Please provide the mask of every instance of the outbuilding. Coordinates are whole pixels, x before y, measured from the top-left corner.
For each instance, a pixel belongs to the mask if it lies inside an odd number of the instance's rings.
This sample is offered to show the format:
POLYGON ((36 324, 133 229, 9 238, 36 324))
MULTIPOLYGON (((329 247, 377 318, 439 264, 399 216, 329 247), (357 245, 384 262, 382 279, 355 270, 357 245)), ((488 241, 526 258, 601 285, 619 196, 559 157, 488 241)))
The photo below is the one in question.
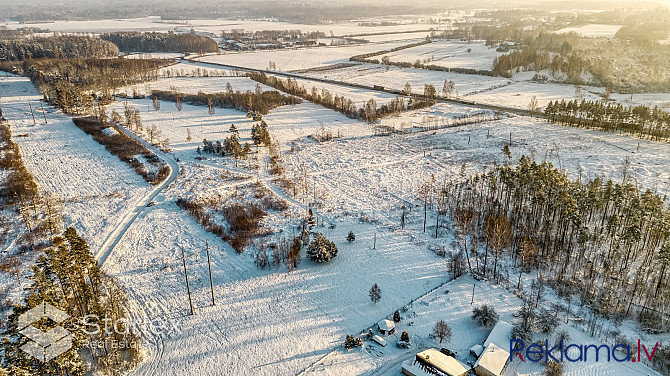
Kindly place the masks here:
POLYGON ((380 321, 377 324, 380 334, 385 335, 389 335, 395 333, 395 324, 394 322, 390 320, 385 319, 380 321))

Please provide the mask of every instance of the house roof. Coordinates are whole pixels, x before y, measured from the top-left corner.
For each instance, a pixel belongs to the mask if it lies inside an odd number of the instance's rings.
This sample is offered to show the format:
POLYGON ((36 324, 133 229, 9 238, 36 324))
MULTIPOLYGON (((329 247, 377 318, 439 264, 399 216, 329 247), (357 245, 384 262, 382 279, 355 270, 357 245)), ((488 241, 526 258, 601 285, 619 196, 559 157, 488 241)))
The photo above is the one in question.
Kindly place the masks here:
POLYGON ((509 348, 512 329, 513 327, 510 323, 503 321, 499 321, 494 327, 488 337, 484 343, 484 348, 488 347, 491 343, 496 344, 500 348, 504 349, 509 348))
POLYGON ((452 357, 446 355, 435 349, 428 349, 417 354, 417 358, 418 357, 438 368, 443 372, 450 376, 458 376, 467 373, 467 369, 459 361, 452 357))
POLYGON ((382 330, 387 331, 395 328, 395 324, 394 322, 390 320, 385 319, 380 321, 379 320, 378 325, 379 329, 382 330))
POLYGON ((475 365, 475 367, 482 367, 495 375, 500 375, 505 366, 509 359, 510 354, 505 350, 496 345, 497 344, 492 343, 486 348, 484 352, 478 360, 475 365))

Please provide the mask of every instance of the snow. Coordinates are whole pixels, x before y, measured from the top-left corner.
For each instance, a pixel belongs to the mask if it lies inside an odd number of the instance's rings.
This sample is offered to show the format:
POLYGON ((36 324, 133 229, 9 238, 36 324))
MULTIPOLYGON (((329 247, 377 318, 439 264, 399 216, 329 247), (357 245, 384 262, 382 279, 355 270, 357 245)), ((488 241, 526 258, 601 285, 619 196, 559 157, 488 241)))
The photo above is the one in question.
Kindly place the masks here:
POLYGON ((393 48, 410 44, 406 41, 398 41, 396 42, 386 42, 330 47, 317 47, 262 51, 240 52, 229 52, 218 55, 210 55, 196 59, 199 61, 216 63, 258 69, 267 69, 270 61, 274 62, 279 71, 289 71, 306 69, 341 63, 348 63, 351 56, 384 50, 389 50, 393 48))
POLYGON ((44 124, 43 115, 36 112, 36 126, 30 113, 29 99, 34 109, 41 97, 28 78, 11 76, 0 77, 0 96, 2 100, 3 115, 9 121, 14 135, 24 134, 28 137, 12 137, 19 146, 25 165, 35 178, 40 189, 59 195, 64 203, 64 226, 74 226, 87 240, 92 250, 102 244, 106 235, 115 225, 119 219, 116 215, 133 207, 135 203, 150 187, 142 178, 116 157, 108 153, 105 148, 73 124, 71 118, 60 113, 51 106, 44 104, 48 124, 44 124))
POLYGON ((392 62, 408 62, 413 63, 417 60, 424 62, 425 58, 429 60, 424 64, 453 68, 467 68, 481 70, 491 70, 493 59, 503 54, 502 52, 497 52, 495 47, 487 47, 481 42, 468 43, 467 41, 453 40, 437 40, 432 43, 406 49, 387 54, 380 56, 388 56, 392 62))
POLYGON ((614 38, 615 35, 623 25, 597 24, 589 24, 584 26, 578 27, 569 27, 556 31, 556 33, 565 33, 574 32, 582 36, 587 37, 602 37, 610 39, 614 38))
POLYGON ((460 376, 466 374, 467 370, 459 361, 452 357, 443 354, 439 351, 431 348, 423 351, 417 354, 417 357, 435 366, 440 370, 449 376, 460 376))
POLYGON ((507 351, 499 347, 494 343, 490 343, 486 348, 486 349, 479 359, 475 365, 475 367, 481 367, 485 369, 495 375, 500 375, 505 367, 509 359, 510 355, 507 351))
MULTIPOLYGON (((407 361, 402 363, 402 369, 405 370, 414 376, 433 376, 433 375, 424 371, 419 367, 413 364, 413 361, 407 361)), ((406 374, 405 372, 402 373, 406 374)))
POLYGON ((380 321, 377 323, 379 329, 387 332, 391 330, 395 329, 395 324, 394 322, 390 320, 385 319, 380 321))
POLYGON ((484 343, 484 347, 488 349, 488 347, 492 344, 504 349, 505 348, 509 348, 510 339, 513 326, 509 323, 505 321, 498 321, 494 327, 484 343))
POLYGON ((484 347, 480 344, 476 344, 469 349, 469 351, 471 354, 475 354, 477 358, 479 357, 484 350, 484 347))
POLYGON ((107 136, 111 136, 119 134, 115 129, 111 127, 107 127, 102 130, 103 131, 101 132, 107 136))

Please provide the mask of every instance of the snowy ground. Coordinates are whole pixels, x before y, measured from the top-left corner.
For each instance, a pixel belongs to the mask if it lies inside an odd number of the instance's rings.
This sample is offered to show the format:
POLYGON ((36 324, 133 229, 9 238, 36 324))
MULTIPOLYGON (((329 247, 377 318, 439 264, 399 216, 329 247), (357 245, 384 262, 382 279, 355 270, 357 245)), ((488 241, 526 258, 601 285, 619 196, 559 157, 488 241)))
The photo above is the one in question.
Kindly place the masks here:
POLYGON ((52 107, 44 105, 48 124, 44 124, 43 112, 35 111, 37 125, 34 125, 27 100, 32 102, 33 108, 37 108, 41 97, 27 77, 0 77, 0 96, 2 100, 3 115, 10 123, 14 135, 13 140, 19 145, 25 165, 34 176, 41 189, 58 195, 63 199, 65 226, 73 226, 85 236, 92 249, 101 245, 105 237, 118 219, 115 214, 120 213, 132 206, 150 187, 144 180, 116 157, 108 153, 103 147, 74 125, 69 117, 61 114, 52 107), (17 137, 17 135, 27 135, 27 137, 17 137))
POLYGON ((565 33, 574 32, 582 36, 587 37, 602 37, 610 39, 614 38, 615 35, 623 25, 595 24, 589 24, 584 26, 578 27, 570 27, 566 28, 556 31, 556 33, 565 33))
POLYGON ((259 51, 232 53, 223 53, 219 55, 209 55, 198 59, 199 61, 226 64, 257 69, 267 69, 270 61, 276 64, 277 71, 286 71, 299 70, 328 65, 348 62, 351 56, 390 49, 409 44, 407 41, 397 41, 395 42, 385 42, 333 47, 321 47, 290 49, 266 51, 259 51))
POLYGON ((398 51, 385 55, 389 57, 392 62, 407 62, 414 63, 417 59, 428 65, 434 65, 452 68, 468 68, 482 70, 491 70, 493 59, 503 54, 496 51, 495 47, 487 47, 481 42, 468 43, 467 41, 451 40, 439 40, 432 43, 398 51))

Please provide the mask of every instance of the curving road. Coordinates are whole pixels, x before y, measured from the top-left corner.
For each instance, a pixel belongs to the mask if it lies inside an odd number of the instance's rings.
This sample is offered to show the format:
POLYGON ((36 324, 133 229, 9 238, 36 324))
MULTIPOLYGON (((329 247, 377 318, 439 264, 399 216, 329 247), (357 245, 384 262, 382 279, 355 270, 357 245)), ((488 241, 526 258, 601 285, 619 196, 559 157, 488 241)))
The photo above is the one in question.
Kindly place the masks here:
POLYGON ((126 134, 141 143, 144 146, 155 154, 161 159, 168 164, 170 171, 169 176, 136 202, 134 207, 126 213, 111 233, 106 238, 96 255, 99 265, 102 266, 115 247, 120 241, 136 219, 144 210, 151 201, 164 189, 176 179, 179 174, 179 166, 175 160, 170 156, 162 152, 135 134, 121 126, 118 127, 126 134))

